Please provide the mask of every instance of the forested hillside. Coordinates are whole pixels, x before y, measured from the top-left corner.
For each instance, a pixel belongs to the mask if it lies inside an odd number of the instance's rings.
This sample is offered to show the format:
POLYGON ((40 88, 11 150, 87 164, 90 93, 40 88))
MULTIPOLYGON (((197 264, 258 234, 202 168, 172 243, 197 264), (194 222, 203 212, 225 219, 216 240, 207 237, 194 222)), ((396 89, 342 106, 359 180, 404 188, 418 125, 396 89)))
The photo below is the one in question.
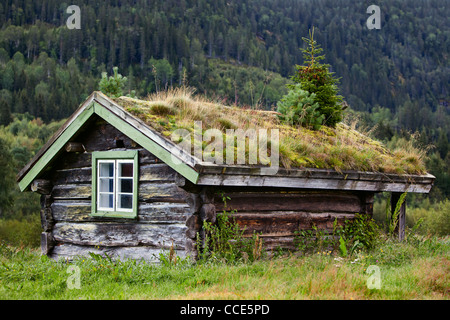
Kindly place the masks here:
POLYGON ((112 73, 112 66, 118 66, 120 73, 128 77, 127 92, 135 90, 137 96, 144 97, 154 91, 184 84, 197 88, 198 92, 231 104, 257 106, 271 110, 286 91, 285 85, 294 73, 296 64, 302 64, 302 39, 311 27, 315 27, 315 38, 325 51, 326 61, 340 80, 340 93, 367 128, 378 126, 373 135, 394 147, 410 138, 405 132, 417 132, 415 139, 423 146, 434 145, 429 151, 428 169, 438 177, 432 196, 440 200, 450 195, 450 101, 449 92, 450 68, 448 60, 450 41, 450 8, 448 0, 408 0, 376 1, 381 10, 381 30, 369 30, 366 26, 367 8, 373 1, 291 0, 118 0, 114 1, 4 0, 0 4, 0 125, 8 126, 3 129, 11 131, 14 115, 28 113, 47 122, 68 117, 93 90, 97 90, 101 72, 112 73), (81 8, 81 29, 69 29, 65 24, 70 15, 65 11, 73 3, 81 8))

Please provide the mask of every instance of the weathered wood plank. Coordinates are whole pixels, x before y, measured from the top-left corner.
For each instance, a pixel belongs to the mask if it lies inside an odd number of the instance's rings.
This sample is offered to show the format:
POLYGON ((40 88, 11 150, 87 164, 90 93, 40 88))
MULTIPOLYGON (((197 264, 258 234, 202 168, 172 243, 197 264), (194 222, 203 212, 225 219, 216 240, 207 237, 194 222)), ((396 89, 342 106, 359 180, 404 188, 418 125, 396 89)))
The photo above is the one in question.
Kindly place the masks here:
POLYGON ((190 209, 188 205, 184 203, 172 203, 157 202, 153 203, 139 203, 138 215, 138 219, 140 222, 155 223, 183 223, 191 216, 190 209))
MULTIPOLYGON (((190 209, 187 204, 179 203, 144 203, 140 202, 138 208, 138 216, 137 221, 145 223, 180 223, 185 222, 190 215, 190 209)), ((123 219, 119 218, 94 217, 90 216, 91 210, 91 200, 80 200, 76 201, 72 200, 56 200, 51 206, 53 216, 56 222, 96 222, 112 221, 123 222, 123 219)))
MULTIPOLYGON (((405 174, 401 175, 393 173, 388 173, 361 171, 347 170, 340 172, 330 169, 302 168, 292 168, 288 169, 280 167, 275 175, 270 177, 282 177, 299 178, 322 179, 349 180, 370 181, 377 181, 390 183, 395 182, 399 182, 405 184, 432 184, 435 179, 434 175, 428 174, 419 175, 415 174, 405 174)), ((271 176, 265 174, 262 166, 228 165, 219 165, 206 163, 202 163, 199 167, 199 171, 204 175, 217 174, 233 175, 239 177, 248 176, 271 176)))
MULTIPOLYGON (((139 182, 174 182, 176 173, 173 169, 166 165, 161 163, 162 164, 145 164, 139 167, 139 182)), ((56 170, 52 178, 54 185, 63 184, 91 183, 92 175, 92 170, 91 166, 87 167, 62 169, 56 170)))
MULTIPOLYGON (((58 164, 54 167, 59 170, 68 169, 91 167, 92 162, 91 157, 92 156, 90 152, 86 152, 82 153, 63 153, 58 160, 58 164)), ((150 164, 161 163, 161 161, 148 151, 142 148, 138 149, 139 159, 139 165, 145 165, 150 164)), ((123 148, 114 148, 109 151, 116 151, 127 150, 123 148)))
POLYGON ((428 193, 432 186, 432 181, 425 183, 424 181, 414 182, 414 180, 401 182, 382 180, 378 181, 366 180, 348 180, 343 177, 341 179, 327 178, 318 178, 314 177, 308 178, 303 177, 277 176, 241 175, 232 175, 204 174, 199 176, 197 183, 198 185, 219 186, 236 186, 277 187, 296 188, 311 189, 340 190, 366 191, 383 192, 383 191, 396 192, 428 193))
MULTIPOLYGON (((187 196, 186 191, 178 187, 173 183, 144 182, 139 184, 139 188, 138 195, 139 201, 150 202, 184 202, 187 196)), ((53 199, 91 199, 91 184, 81 183, 79 184, 73 184, 55 185, 52 192, 53 199)))
POLYGON ((83 141, 85 148, 86 152, 99 151, 105 151, 116 148, 136 149, 140 147, 131 139, 121 132, 116 128, 97 116, 97 120, 94 125, 92 129, 86 132, 85 132, 76 139, 83 141))
POLYGON ((85 147, 84 147, 83 143, 77 142, 68 142, 67 144, 66 142, 65 148, 64 146, 66 152, 83 152, 85 151, 85 147))
POLYGON ((369 193, 365 192, 360 196, 361 200, 361 206, 362 206, 360 214, 367 214, 371 216, 373 215, 374 195, 374 193, 370 192, 369 193))
POLYGON ((144 182, 139 184, 139 201, 150 202, 185 202, 187 197, 187 192, 177 186, 173 183, 160 183, 144 182))
POLYGON ((41 251, 42 255, 47 255, 52 249, 55 243, 51 232, 42 232, 41 235, 41 251))
POLYGON ((43 207, 45 208, 41 208, 40 212, 41 222, 41 226, 44 232, 50 232, 55 222, 53 217, 51 208, 47 207, 43 207))
POLYGON ((55 170, 55 171, 52 177, 53 182, 55 185, 70 184, 86 184, 91 183, 92 175, 92 170, 90 166, 89 167, 55 170))
POLYGON ((195 239, 197 235, 198 232, 200 232, 202 226, 202 222, 199 216, 200 215, 195 214, 193 215, 191 215, 186 221, 187 230, 186 231, 186 237, 188 237, 190 239, 195 239))
POLYGON ((57 200, 52 203, 51 207, 54 218, 56 222, 74 222, 93 221, 98 220, 98 218, 88 216, 91 212, 91 201, 89 200, 80 201, 68 200, 57 200))
POLYGON ((276 252, 280 249, 294 251, 298 248, 297 247, 295 243, 295 236, 289 235, 291 236, 265 236, 261 237, 263 243, 262 248, 267 252, 276 252))
POLYGON ((158 164, 146 165, 139 167, 139 182, 151 182, 160 181, 171 182, 175 182, 175 178, 177 174, 175 170, 163 163, 158 164))
POLYGON ((55 185, 52 192, 52 196, 55 200, 58 199, 91 199, 91 184, 68 184, 66 185, 55 185))
MULTIPOLYGON (((97 254, 104 255, 106 254, 114 259, 127 260, 125 259, 142 260, 149 262, 159 262, 160 253, 167 253, 168 249, 164 249, 147 246, 125 247, 115 247, 93 246, 86 246, 64 243, 55 246, 50 254, 50 258, 57 260, 60 259, 67 259, 72 260, 76 257, 82 256, 85 257, 89 256, 90 252, 97 254)), ((186 256, 185 250, 179 249, 175 249, 175 254, 184 259, 186 256)))
POLYGON ((56 223, 53 229, 53 238, 58 242, 82 245, 98 246, 118 246, 122 247, 145 246, 152 246, 162 248, 170 248, 172 241, 179 249, 184 249, 185 243, 185 234, 186 228, 185 224, 149 224, 127 223, 70 223, 63 222, 56 223))
POLYGON ((354 218, 354 214, 340 213, 320 213, 298 212, 294 211, 288 212, 285 211, 281 212, 247 213, 236 213, 231 216, 239 224, 241 228, 245 228, 244 234, 250 235, 254 232, 258 233, 262 233, 262 236, 266 235, 275 236, 293 236, 295 231, 311 229, 313 225, 328 232, 333 231, 333 224, 336 218, 338 223, 339 224, 343 224, 345 220, 350 220, 354 218))
POLYGON ((226 193, 225 195, 229 197, 226 201, 226 208, 221 197, 216 195, 215 203, 217 211, 229 210, 246 211, 261 211, 288 210, 297 211, 320 212, 351 212, 356 213, 361 211, 361 202, 359 197, 355 194, 333 193, 327 193, 323 192, 279 193, 275 192, 271 193, 248 193, 244 192, 238 193, 226 193))

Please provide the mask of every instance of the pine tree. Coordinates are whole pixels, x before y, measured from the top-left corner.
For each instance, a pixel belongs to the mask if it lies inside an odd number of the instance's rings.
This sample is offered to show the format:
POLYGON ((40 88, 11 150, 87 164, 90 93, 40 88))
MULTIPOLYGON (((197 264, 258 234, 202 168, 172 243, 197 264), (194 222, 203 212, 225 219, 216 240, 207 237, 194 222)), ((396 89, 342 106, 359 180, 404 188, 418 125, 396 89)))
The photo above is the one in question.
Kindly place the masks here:
POLYGON ((12 118, 9 104, 3 99, 1 99, 0 102, 0 125, 2 125, 7 126, 12 120, 12 118))
POLYGON ((329 71, 330 65, 321 63, 319 61, 325 59, 325 55, 320 55, 323 50, 314 39, 314 27, 309 33, 309 38, 301 38, 307 43, 307 48, 302 50, 305 64, 301 66, 297 65, 297 74, 292 77, 293 82, 301 84, 302 89, 307 91, 311 94, 315 93, 315 100, 319 105, 318 111, 325 116, 323 124, 333 127, 342 120, 343 107, 341 106, 342 96, 338 95, 338 89, 337 84, 339 80, 333 77, 333 73, 329 71))

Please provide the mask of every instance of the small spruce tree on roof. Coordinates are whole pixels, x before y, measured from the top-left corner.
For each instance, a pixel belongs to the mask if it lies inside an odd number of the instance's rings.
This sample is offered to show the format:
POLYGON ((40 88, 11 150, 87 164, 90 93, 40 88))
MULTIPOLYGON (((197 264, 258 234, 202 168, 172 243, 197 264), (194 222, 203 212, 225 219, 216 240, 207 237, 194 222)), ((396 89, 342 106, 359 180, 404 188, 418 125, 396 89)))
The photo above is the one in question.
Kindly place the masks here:
MULTIPOLYGON (((334 73, 329 71, 330 65, 321 63, 325 56, 321 54, 323 50, 314 39, 314 27, 309 33, 309 38, 302 38, 308 46, 304 49, 300 49, 303 53, 304 61, 304 65, 296 65, 297 72, 292 78, 295 84, 287 87, 292 91, 302 92, 300 90, 307 91, 314 100, 318 107, 313 110, 314 114, 310 116, 309 124, 311 121, 311 116, 320 121, 322 125, 333 127, 342 120, 344 107, 341 105, 342 97, 338 93, 338 85, 339 79, 334 78, 334 73)), ((293 112, 285 104, 279 102, 278 107, 278 111, 283 114, 286 112, 293 112)), ((306 110, 299 110, 298 105, 291 107, 300 111, 304 114, 306 110)), ((316 120, 313 127, 315 130, 319 127, 316 120)), ((300 122, 296 124, 304 125, 304 123, 300 122)))

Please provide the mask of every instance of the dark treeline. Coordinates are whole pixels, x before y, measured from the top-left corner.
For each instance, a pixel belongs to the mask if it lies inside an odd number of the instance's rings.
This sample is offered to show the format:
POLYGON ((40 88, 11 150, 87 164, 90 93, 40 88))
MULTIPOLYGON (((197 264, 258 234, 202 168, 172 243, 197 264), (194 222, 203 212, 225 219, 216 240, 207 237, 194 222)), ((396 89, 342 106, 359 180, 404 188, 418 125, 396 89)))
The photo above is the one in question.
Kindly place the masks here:
POLYGON ((446 195, 450 194, 449 178, 450 146, 449 66, 450 26, 448 0, 408 0, 376 1, 381 10, 381 30, 369 30, 366 26, 368 1, 330 0, 158 0, 74 1, 44 0, 3 0, 0 5, 0 125, 7 125, 14 119, 13 114, 28 113, 47 122, 67 117, 97 86, 102 72, 112 73, 112 67, 118 66, 120 73, 128 77, 127 91, 135 90, 138 97, 144 97, 150 92, 187 83, 206 95, 224 99, 227 103, 272 108, 286 91, 285 85, 294 72, 296 64, 302 64, 303 58, 299 48, 304 46, 302 39, 311 27, 315 27, 315 38, 325 51, 326 61, 340 80, 340 93, 368 126, 377 126, 377 137, 387 143, 400 141, 404 131, 418 132, 420 144, 437 146, 430 151, 430 170, 438 176, 437 186, 446 195), (81 10, 81 29, 68 29, 65 23, 71 14, 66 12, 68 5, 78 5, 81 10))

